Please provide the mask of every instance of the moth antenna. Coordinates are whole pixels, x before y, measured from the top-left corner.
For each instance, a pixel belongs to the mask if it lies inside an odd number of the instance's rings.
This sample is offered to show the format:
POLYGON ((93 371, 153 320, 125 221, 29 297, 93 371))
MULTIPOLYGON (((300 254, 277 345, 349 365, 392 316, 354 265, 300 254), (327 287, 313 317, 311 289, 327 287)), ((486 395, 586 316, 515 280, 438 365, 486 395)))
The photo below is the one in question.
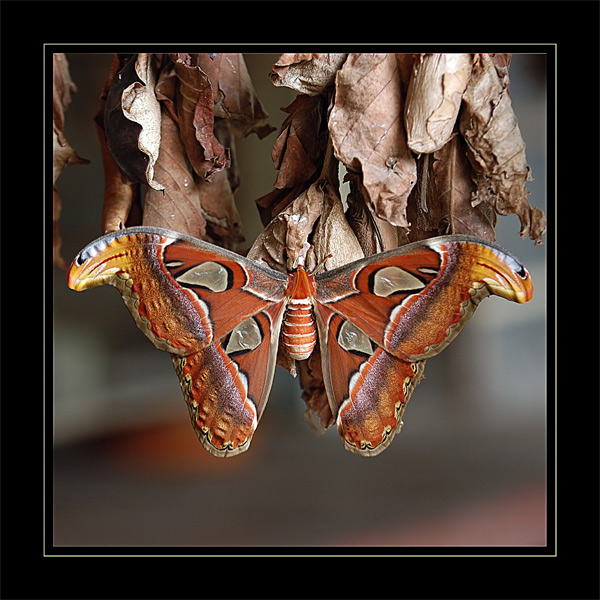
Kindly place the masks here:
POLYGON ((325 264, 328 259, 333 258, 334 255, 330 253, 317 263, 316 267, 313 269, 312 273, 313 275, 317 273, 325 264))

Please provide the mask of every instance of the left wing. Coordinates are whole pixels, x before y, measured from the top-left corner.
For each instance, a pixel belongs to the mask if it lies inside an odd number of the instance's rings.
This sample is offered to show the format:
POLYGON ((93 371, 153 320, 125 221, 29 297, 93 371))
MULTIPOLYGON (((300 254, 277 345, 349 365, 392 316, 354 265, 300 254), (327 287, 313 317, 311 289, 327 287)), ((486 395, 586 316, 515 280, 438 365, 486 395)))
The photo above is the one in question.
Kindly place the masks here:
POLYGON ((138 326, 157 348, 171 353, 195 431, 204 447, 215 456, 230 456, 246 450, 266 404, 273 379, 281 323, 285 307, 286 276, 234 253, 181 234, 156 228, 139 227, 108 234, 91 243, 79 253, 68 272, 68 286, 76 290, 107 284, 117 287, 138 326))

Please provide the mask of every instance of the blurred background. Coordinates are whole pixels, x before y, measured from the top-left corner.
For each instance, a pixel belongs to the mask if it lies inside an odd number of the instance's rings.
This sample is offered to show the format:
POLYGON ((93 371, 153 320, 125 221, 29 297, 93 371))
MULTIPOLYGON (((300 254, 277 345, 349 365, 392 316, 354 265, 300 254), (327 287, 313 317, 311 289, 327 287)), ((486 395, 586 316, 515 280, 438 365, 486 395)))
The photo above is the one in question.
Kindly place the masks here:
MULTIPOLYGON (((115 290, 106 286, 77 294, 66 287, 66 273, 54 266, 54 546, 290 546, 313 545, 469 546, 546 545, 546 247, 519 238, 519 221, 513 216, 498 219, 498 242, 522 259, 532 275, 535 289, 533 301, 521 306, 495 298, 484 301, 462 333, 443 354, 427 362, 424 380, 415 391, 403 418, 405 425, 390 447, 379 456, 368 460, 343 450, 336 428, 318 436, 303 419, 305 409, 296 380, 278 368, 268 405, 248 452, 230 459, 216 459, 201 447, 192 428, 169 355, 155 349, 139 331, 115 290)), ((64 259, 68 264, 82 247, 100 235, 103 189, 102 161, 93 119, 113 55, 67 53, 71 76, 78 89, 66 113, 65 135, 74 149, 91 164, 66 168, 56 184, 63 203, 60 224, 64 259)), ((511 94, 535 181, 528 183, 530 203, 546 211, 546 54, 514 54, 510 68, 511 94)), ((236 142, 242 181, 235 197, 243 220, 248 248, 262 227, 253 201, 271 190, 276 175, 270 155, 276 132, 261 141, 255 136, 236 142)), ((277 129, 287 116, 279 109, 292 103, 295 92, 271 85, 268 74, 279 54, 245 54, 256 91, 277 129)))

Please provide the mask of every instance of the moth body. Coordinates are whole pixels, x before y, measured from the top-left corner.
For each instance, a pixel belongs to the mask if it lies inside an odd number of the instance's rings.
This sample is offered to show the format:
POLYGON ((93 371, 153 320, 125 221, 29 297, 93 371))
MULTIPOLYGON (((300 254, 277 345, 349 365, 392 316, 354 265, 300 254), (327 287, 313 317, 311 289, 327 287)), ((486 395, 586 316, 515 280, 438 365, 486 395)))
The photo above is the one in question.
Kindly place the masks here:
POLYGON ((313 308, 313 302, 314 285, 312 276, 307 273, 300 264, 297 270, 289 275, 287 303, 282 328, 282 341, 290 357, 295 360, 306 360, 311 354, 316 344, 317 336, 313 308))

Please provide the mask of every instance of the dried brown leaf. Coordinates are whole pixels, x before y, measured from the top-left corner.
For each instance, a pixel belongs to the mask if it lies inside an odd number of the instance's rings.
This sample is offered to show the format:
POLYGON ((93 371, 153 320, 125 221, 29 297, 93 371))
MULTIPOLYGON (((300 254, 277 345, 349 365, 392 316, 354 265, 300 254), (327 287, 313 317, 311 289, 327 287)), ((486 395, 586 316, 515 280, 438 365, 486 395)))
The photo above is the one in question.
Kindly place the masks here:
POLYGON ((376 216, 367 205, 361 192, 362 186, 358 180, 350 179, 350 192, 346 198, 348 208, 345 215, 348 223, 354 233, 365 256, 368 256, 400 246, 399 228, 376 216))
POLYGON ((160 155, 156 164, 155 172, 156 176, 164 185, 164 192, 148 188, 144 201, 143 220, 144 225, 160 227, 177 231, 201 239, 206 233, 206 223, 202 213, 200 193, 194 180, 194 174, 188 162, 177 124, 168 110, 164 110, 162 114, 161 141, 160 155))
POLYGON ((323 160, 323 153, 319 140, 319 131, 321 124, 321 103, 320 98, 312 98, 308 96, 302 95, 296 98, 292 104, 282 110, 290 114, 281 126, 279 134, 272 151, 272 159, 279 172, 273 187, 281 189, 294 187, 298 184, 309 181, 320 167, 323 160))
POLYGON ((283 272, 287 272, 287 267, 297 261, 299 256, 305 254, 309 246, 309 238, 312 234, 313 228, 323 209, 324 194, 317 184, 313 184, 296 198, 268 224, 255 241, 248 254, 249 258, 266 261, 270 266, 283 272))
POLYGON ((287 266, 287 259, 285 251, 286 243, 287 222, 282 215, 278 215, 265 227, 257 237, 247 254, 248 258, 265 263, 272 268, 284 273, 288 273, 287 266))
POLYGON ((282 109, 290 114, 282 125, 272 151, 272 159, 279 172, 272 191, 256 200, 262 223, 266 225, 304 191, 317 176, 323 162, 324 155, 319 136, 321 125, 321 98, 299 95, 289 107, 282 109))
POLYGON ((160 106, 154 95, 154 86, 151 63, 147 55, 140 55, 140 70, 147 83, 140 79, 137 68, 138 54, 129 58, 120 60, 118 74, 113 68, 109 75, 110 80, 105 84, 106 98, 101 104, 101 113, 96 120, 103 119, 102 126, 108 147, 117 165, 130 182, 148 184, 160 189, 160 184, 153 180, 154 165, 160 144, 160 106))
POLYGON ((163 64, 158 74, 155 89, 156 96, 161 105, 161 112, 167 111, 170 115, 173 121, 178 124, 179 122, 176 105, 177 90, 178 80, 173 63, 170 60, 163 64))
POLYGON ((177 88, 177 112, 181 134, 188 158, 195 172, 202 178, 208 177, 213 173, 229 167, 229 155, 227 151, 219 142, 214 134, 214 101, 213 92, 209 77, 200 67, 194 64, 193 55, 171 55, 175 67, 175 71, 179 84, 177 88))
MULTIPOLYGON (((100 108, 95 118, 96 130, 101 149, 103 166, 104 182, 104 195, 101 228, 103 233, 117 231, 126 226, 138 193, 139 186, 123 173, 108 145, 105 128, 108 122, 113 132, 119 129, 118 123, 125 125, 131 123, 124 118, 119 107, 118 97, 123 91, 118 92, 113 88, 113 84, 124 65, 116 53, 113 58, 113 62, 100 96, 100 108), (107 101, 111 93, 111 104, 107 101)), ((143 161, 143 155, 136 150, 132 139, 132 146, 135 159, 143 161)), ((112 148, 116 148, 118 136, 113 136, 114 144, 112 148)), ((126 152, 120 153, 120 145, 117 155, 126 156, 126 152)), ((139 132, 139 126, 129 125, 139 132)), ((145 168, 143 162, 140 168, 145 168)))
POLYGON ((395 57, 398 64, 401 86, 404 93, 406 95, 414 70, 422 60, 423 54, 417 53, 396 53, 395 57))
POLYGON ((508 90, 510 84, 509 73, 509 69, 512 57, 512 53, 491 53, 487 56, 489 56, 496 69, 498 76, 501 80, 504 87, 508 90))
POLYGON ((485 202, 477 206, 472 205, 471 200, 476 188, 471 176, 472 172, 470 163, 466 156, 466 148, 461 136, 455 134, 442 148, 431 154, 423 155, 420 160, 419 182, 411 194, 408 213, 411 220, 410 241, 416 241, 438 235, 454 234, 473 235, 491 241, 495 240, 494 226, 496 221, 493 209, 485 202))
POLYGON ((525 154, 525 146, 507 88, 507 78, 498 76, 497 70, 489 55, 479 54, 475 59, 472 77, 463 97, 464 107, 460 120, 460 130, 469 147, 468 155, 476 174, 477 191, 473 199, 474 205, 487 200, 500 215, 516 214, 521 222, 521 237, 530 236, 538 245, 545 230, 545 219, 541 210, 534 212, 527 199, 528 192, 525 188, 526 183, 531 177, 525 154))
POLYGON ((226 170, 231 189, 234 192, 240 186, 241 177, 238 165, 236 146, 236 141, 233 129, 230 123, 227 119, 215 118, 214 131, 216 137, 222 146, 228 149, 230 157, 230 165, 226 170))
POLYGON ((451 137, 461 104, 462 96, 466 88, 472 69, 472 56, 468 54, 428 54, 423 56, 421 62, 415 65, 407 94, 405 115, 408 147, 416 153, 430 153, 441 148, 451 137))
POLYGON ((62 145, 64 140, 60 137, 64 129, 64 113, 71 101, 72 96, 77 90, 75 85, 71 78, 67 59, 64 53, 55 53, 53 56, 53 115, 54 129, 58 132, 60 145, 62 145))
POLYGON ((311 96, 318 96, 334 86, 336 73, 342 66, 348 54, 322 54, 300 53, 298 54, 282 54, 273 66, 270 76, 272 83, 276 86, 285 86, 295 90, 299 93, 311 96))
POLYGON ((536 245, 542 244, 542 238, 546 231, 547 225, 545 213, 541 209, 534 207, 531 211, 530 216, 529 233, 529 237, 534 240, 536 245))
POLYGON ((472 180, 470 176, 471 170, 466 154, 466 150, 464 142, 460 136, 455 136, 450 142, 433 154, 430 164, 430 177, 433 189, 433 197, 440 212, 440 206, 445 208, 438 230, 440 234, 449 233, 461 235, 473 235, 493 242, 496 238, 494 229, 496 222, 496 217, 494 211, 485 201, 474 207, 471 201, 474 191, 472 180))
POLYGON ((80 157, 71 146, 65 137, 63 132, 53 126, 53 185, 61 174, 68 166, 89 164, 89 160, 80 157))
POLYGON ((364 254, 356 237, 344 214, 344 208, 337 192, 331 184, 320 182, 314 186, 315 190, 320 190, 322 194, 322 204, 321 215, 314 228, 312 239, 317 262, 327 271, 349 263, 364 257, 364 254))
POLYGON ((361 173, 368 200, 376 215, 395 225, 407 227, 406 205, 409 194, 416 180, 416 163, 406 143, 406 135, 404 127, 404 105, 398 64, 394 55, 382 54, 350 54, 336 77, 336 90, 335 103, 329 117, 329 129, 336 156, 350 170, 361 173))
POLYGON ((207 236, 214 244, 230 249, 235 250, 238 244, 244 241, 241 222, 229 180, 227 172, 223 170, 212 174, 210 179, 195 178, 199 193, 202 213, 207 225, 207 236))
POLYGON ((212 59, 206 54, 196 55, 196 63, 208 76, 213 92, 215 116, 227 120, 237 138, 243 138, 254 132, 261 140, 276 129, 268 123, 268 116, 255 91, 242 54, 236 53, 219 53, 212 59))
POLYGON ((122 172, 107 144, 104 129, 97 124, 97 131, 102 153, 104 180, 104 195, 101 228, 104 234, 119 230, 126 226, 139 190, 139 185, 123 178, 122 172))
POLYGON ((123 91, 121 100, 124 117, 141 126, 137 142, 138 148, 148 157, 145 175, 145 180, 139 183, 146 183, 155 190, 162 190, 163 186, 154 179, 154 167, 159 155, 160 146, 161 116, 161 109, 155 93, 155 74, 151 54, 138 54, 135 63, 135 72, 140 81, 135 81, 123 91))
POLYGON ((259 198, 256 201, 257 206, 263 225, 267 226, 277 215, 292 203, 297 196, 306 188, 306 183, 303 182, 291 188, 285 188, 281 189, 275 188, 270 192, 259 198))

